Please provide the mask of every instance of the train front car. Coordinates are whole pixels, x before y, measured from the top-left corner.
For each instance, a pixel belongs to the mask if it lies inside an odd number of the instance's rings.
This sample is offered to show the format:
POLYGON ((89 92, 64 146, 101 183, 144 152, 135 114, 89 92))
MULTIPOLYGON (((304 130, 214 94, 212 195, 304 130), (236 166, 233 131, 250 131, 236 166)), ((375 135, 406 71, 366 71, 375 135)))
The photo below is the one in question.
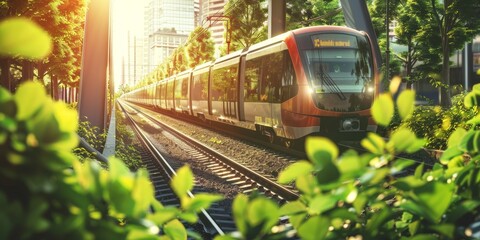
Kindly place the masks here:
POLYGON ((376 64, 371 44, 368 36, 364 33, 346 27, 326 26, 319 26, 292 31, 292 35, 285 39, 296 71, 298 88, 297 95, 282 104, 282 117, 286 138, 291 139, 298 139, 308 135, 317 134, 339 139, 359 138, 364 136, 367 131, 376 131, 376 125, 371 117, 370 108, 377 93, 378 79, 376 64))

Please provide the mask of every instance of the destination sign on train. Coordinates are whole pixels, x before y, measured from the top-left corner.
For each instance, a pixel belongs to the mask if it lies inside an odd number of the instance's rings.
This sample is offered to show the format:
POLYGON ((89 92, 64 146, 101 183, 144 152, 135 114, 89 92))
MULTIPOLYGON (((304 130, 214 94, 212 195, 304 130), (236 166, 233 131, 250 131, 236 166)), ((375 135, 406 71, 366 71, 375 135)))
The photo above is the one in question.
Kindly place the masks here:
POLYGON ((312 41, 314 48, 329 47, 347 47, 349 48, 358 46, 357 45, 356 38, 352 36, 348 35, 330 34, 323 34, 325 35, 320 35, 312 36, 312 41))

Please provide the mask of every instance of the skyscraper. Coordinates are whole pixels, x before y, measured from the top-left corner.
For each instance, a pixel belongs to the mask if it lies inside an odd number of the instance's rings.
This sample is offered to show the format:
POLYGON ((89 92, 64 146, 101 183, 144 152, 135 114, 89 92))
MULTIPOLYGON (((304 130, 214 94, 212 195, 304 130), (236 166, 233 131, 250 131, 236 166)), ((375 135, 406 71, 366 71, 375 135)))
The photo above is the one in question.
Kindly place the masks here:
POLYGON ((180 45, 184 43, 188 37, 188 36, 194 29, 195 23, 194 4, 194 0, 149 0, 145 8, 145 41, 144 56, 146 67, 146 74, 151 72, 180 45))
POLYGON ((228 0, 200 0, 200 14, 201 16, 200 21, 201 21, 200 25, 208 28, 211 32, 213 40, 215 44, 215 49, 218 54, 218 48, 225 42, 225 38, 224 34, 225 30, 224 23, 226 22, 222 20, 224 13, 224 7, 228 0))

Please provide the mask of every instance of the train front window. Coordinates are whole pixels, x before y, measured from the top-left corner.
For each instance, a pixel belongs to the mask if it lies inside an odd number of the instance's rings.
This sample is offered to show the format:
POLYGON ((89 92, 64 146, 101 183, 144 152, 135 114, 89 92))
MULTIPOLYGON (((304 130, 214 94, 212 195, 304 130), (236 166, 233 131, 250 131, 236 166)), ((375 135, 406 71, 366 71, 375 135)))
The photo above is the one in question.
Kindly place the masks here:
POLYGON ((370 107, 373 99, 373 82, 372 55, 368 41, 365 37, 343 34, 319 34, 311 36, 311 48, 303 49, 302 55, 306 74, 311 87, 313 91, 313 96, 316 103, 317 107, 327 110, 336 111, 357 111, 366 109, 370 107))

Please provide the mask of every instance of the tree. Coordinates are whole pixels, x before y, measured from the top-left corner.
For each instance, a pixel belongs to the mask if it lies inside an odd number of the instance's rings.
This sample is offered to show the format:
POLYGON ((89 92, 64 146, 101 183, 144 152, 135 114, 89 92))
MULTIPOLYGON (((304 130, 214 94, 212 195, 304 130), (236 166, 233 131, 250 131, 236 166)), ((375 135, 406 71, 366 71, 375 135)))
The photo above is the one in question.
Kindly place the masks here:
MULTIPOLYGON (((230 18, 231 37, 230 52, 248 47, 267 38, 267 26, 264 24, 267 19, 267 10, 264 4, 266 0, 230 0, 226 5, 224 9, 224 14, 230 18)), ((228 26, 226 21, 225 26, 228 26)))
POLYGON ((289 23, 286 29, 294 29, 302 27, 312 26, 319 25, 344 25, 344 21, 343 14, 338 14, 342 12, 338 0, 308 0, 303 2, 299 1, 289 1, 287 4, 287 18, 289 23))
POLYGON ((450 65, 449 58, 452 52, 463 47, 464 43, 472 39, 476 34, 480 33, 480 18, 477 17, 480 15, 480 1, 476 0, 445 0, 441 1, 435 0, 430 0, 431 7, 429 13, 432 15, 441 37, 441 44, 443 60, 442 62, 441 81, 442 85, 440 88, 440 97, 439 101, 442 106, 451 106, 450 95, 450 91, 448 88, 450 84, 450 65))
MULTIPOLYGON (((85 12, 85 1, 81 0, 62 1, 58 0, 38 0, 34 1, 20 0, 18 1, 0 1, 0 18, 7 18, 13 16, 23 16, 31 19, 37 23, 51 35, 53 40, 53 49, 51 54, 47 58, 38 61, 17 57, 1 58, 0 63, 2 71, 1 75, 2 85, 6 87, 11 86, 9 89, 13 91, 19 81, 24 81, 35 78, 43 82, 45 77, 49 75, 52 87, 62 83, 65 85, 74 85, 79 79, 79 74, 83 33, 83 27, 85 12), (12 77, 12 69, 18 69, 22 73, 18 78, 12 77)), ((53 94, 56 89, 52 89, 53 94)))
POLYGON ((211 37, 211 33, 206 29, 200 26, 195 29, 190 35, 187 41, 188 43, 186 47, 186 52, 188 63, 188 67, 192 68, 199 64, 209 61, 213 60, 214 50, 214 43, 211 37))

